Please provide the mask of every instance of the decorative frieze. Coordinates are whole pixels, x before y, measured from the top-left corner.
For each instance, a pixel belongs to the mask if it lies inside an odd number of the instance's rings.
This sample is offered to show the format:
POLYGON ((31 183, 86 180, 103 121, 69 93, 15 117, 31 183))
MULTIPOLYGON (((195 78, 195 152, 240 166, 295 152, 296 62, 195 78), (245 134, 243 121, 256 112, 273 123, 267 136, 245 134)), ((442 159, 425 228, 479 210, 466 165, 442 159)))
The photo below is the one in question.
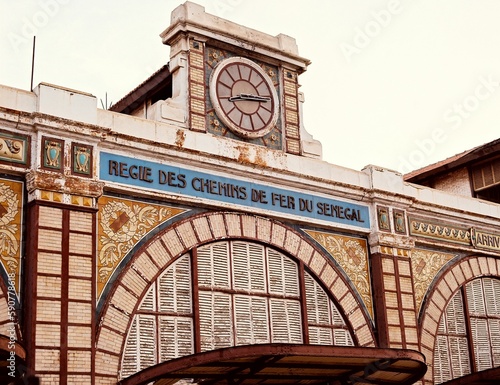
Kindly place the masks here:
POLYGON ((471 245, 471 232, 470 228, 461 227, 452 224, 440 223, 434 223, 424 219, 409 217, 409 229, 410 235, 424 237, 441 241, 456 243, 466 245, 471 245))

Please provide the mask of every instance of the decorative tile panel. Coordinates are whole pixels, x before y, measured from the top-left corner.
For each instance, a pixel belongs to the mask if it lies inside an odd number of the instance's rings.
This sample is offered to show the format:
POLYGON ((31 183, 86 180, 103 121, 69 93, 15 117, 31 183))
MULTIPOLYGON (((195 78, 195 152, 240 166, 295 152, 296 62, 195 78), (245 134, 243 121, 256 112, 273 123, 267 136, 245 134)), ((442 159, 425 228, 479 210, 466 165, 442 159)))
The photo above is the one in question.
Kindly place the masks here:
POLYGON ((63 171, 64 155, 64 141, 59 139, 44 137, 42 137, 42 163, 42 168, 55 171, 63 171))
POLYGON ((406 224, 405 213, 403 210, 393 209, 393 211, 394 231, 399 234, 406 234, 406 224))
POLYGON ((98 273, 97 280, 97 296, 99 297, 114 271, 125 256, 147 233, 163 222, 187 210, 166 206, 105 196, 102 196, 99 200, 98 227, 98 254, 97 269, 98 273))
POLYGON ((452 254, 420 249, 414 249, 411 253, 411 260, 416 307, 418 311, 431 283, 441 268, 454 258, 454 255, 452 254))
POLYGON ((15 181, 0 179, 0 262, 7 273, 10 279, 14 282, 17 293, 19 293, 20 285, 20 266, 22 234, 22 216, 23 194, 23 183, 15 181))
POLYGON ((93 169, 93 154, 91 146, 76 143, 72 143, 71 156, 72 162, 71 169, 72 173, 81 176, 88 177, 92 177, 93 169))
POLYGON ((377 217, 379 229, 383 231, 389 231, 391 230, 390 223, 389 212, 389 208, 384 206, 377 206, 377 217))
POLYGON ((373 318, 373 310, 371 288, 368 260, 367 242, 363 239, 316 231, 308 230, 304 230, 308 234, 326 249, 335 261, 340 265, 357 289, 367 308, 373 318))
POLYGON ((29 145, 30 141, 28 136, 20 135, 16 135, 0 131, 0 162, 11 163, 16 163, 25 166, 29 166, 29 145))

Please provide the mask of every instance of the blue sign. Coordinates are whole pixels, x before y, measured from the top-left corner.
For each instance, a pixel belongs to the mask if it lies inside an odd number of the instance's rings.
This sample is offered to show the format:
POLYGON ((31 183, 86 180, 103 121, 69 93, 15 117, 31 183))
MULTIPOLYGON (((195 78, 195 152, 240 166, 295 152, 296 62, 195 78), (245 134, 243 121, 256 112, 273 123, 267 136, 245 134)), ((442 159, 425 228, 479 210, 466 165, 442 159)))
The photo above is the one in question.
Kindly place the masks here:
POLYGON ((103 180, 193 197, 202 198, 250 207, 334 222, 369 229, 370 225, 368 206, 313 195, 227 177, 220 176, 185 168, 171 166, 162 164, 109 153, 100 152, 100 179, 103 180))

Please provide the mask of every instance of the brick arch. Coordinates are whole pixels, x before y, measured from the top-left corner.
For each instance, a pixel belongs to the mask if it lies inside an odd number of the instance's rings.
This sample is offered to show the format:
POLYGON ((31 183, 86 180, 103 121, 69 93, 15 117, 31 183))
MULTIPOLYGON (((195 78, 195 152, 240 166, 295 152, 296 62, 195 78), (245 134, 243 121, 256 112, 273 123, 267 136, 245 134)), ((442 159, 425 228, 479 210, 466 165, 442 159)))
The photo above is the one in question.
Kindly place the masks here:
POLYGON ((196 246, 218 240, 238 238, 258 241, 277 248, 303 262, 332 295, 345 315, 356 336, 360 346, 375 346, 375 339, 369 318, 360 300, 331 259, 322 253, 305 236, 277 221, 252 215, 227 212, 203 213, 184 219, 157 234, 140 248, 130 260, 115 282, 106 303, 103 307, 96 342, 96 374, 102 383, 115 383, 119 369, 122 350, 128 329, 135 310, 148 287, 164 269, 179 257, 196 246))
POLYGON ((428 290, 428 297, 424 303, 421 311, 420 328, 420 335, 421 351, 425 356, 429 369, 424 378, 424 383, 433 384, 433 369, 432 367, 434 360, 433 356, 436 336, 440 319, 444 310, 451 299, 458 289, 469 281, 476 278, 487 276, 500 277, 500 259, 492 257, 476 256, 471 256, 462 259, 451 265, 443 272, 439 278, 428 290))

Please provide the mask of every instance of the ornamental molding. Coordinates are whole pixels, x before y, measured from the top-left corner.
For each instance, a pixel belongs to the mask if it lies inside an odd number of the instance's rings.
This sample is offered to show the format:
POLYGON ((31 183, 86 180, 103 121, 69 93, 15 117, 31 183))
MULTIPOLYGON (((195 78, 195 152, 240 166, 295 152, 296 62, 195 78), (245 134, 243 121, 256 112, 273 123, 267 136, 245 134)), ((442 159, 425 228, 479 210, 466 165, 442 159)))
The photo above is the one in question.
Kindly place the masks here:
POLYGON ((436 240, 470 246, 471 244, 471 228, 458 226, 447 223, 437 223, 420 218, 410 217, 409 220, 409 229, 410 235, 423 237, 436 240))

